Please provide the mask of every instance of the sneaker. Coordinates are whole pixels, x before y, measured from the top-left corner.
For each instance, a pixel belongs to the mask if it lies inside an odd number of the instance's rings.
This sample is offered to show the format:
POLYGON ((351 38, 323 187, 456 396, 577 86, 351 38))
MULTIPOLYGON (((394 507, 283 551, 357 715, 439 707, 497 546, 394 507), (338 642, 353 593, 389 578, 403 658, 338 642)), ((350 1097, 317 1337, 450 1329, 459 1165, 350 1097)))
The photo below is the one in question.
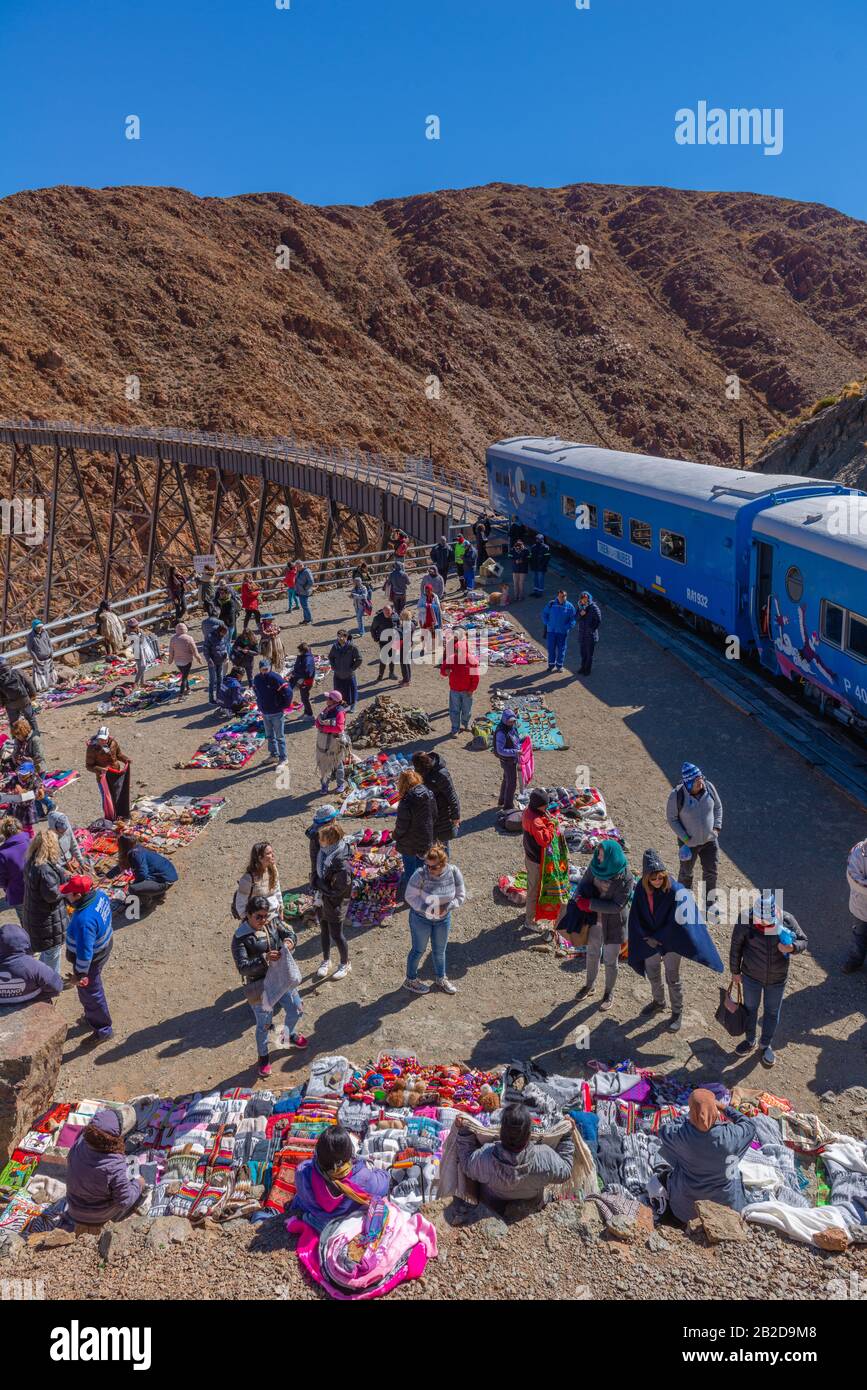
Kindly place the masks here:
POLYGON ((664 1003, 652 1000, 640 1010, 639 1017, 650 1016, 660 1012, 664 1012, 665 1008, 664 1003))
POLYGON ((412 992, 420 995, 429 993, 429 986, 418 978, 412 979, 407 978, 404 982, 404 987, 412 992))
POLYGON ((750 1041, 746 1039, 739 1043, 735 1049, 736 1054, 740 1056, 745 1056, 750 1054, 755 1048, 755 1041, 750 1041))
POLYGON ((351 971, 352 967, 350 962, 345 963, 340 965, 332 977, 335 980, 339 980, 346 977, 351 971))
POLYGON ((323 979, 328 976, 330 969, 330 959, 325 959, 317 970, 315 976, 318 979, 323 979))
POLYGON ((299 1033, 292 1033, 290 1036, 290 1040, 293 1045, 294 1046, 300 1049, 308 1048, 308 1039, 303 1035, 299 1033))
POLYGON ((676 1013, 671 1016, 667 1029, 668 1033, 676 1033, 680 1031, 682 1026, 682 1013, 676 1013))
POLYGON ((775 1065, 776 1059, 775 1054, 771 1046, 767 1045, 762 1054, 761 1063, 764 1067, 770 1069, 775 1065))
POLYGON ((436 983, 437 988, 446 994, 455 995, 457 991, 456 987, 445 977, 437 978, 436 983))
POLYGON ((586 984, 580 988, 577 994, 576 998, 580 1000, 586 998, 591 992, 592 986, 586 984))
POLYGON ((611 1009, 614 1000, 610 994, 605 994, 602 999, 599 1006, 601 1011, 607 1011, 611 1009))
POLYGON ((268 1058, 266 1057, 258 1059, 258 1074, 261 1078, 265 1078, 271 1075, 272 1067, 268 1058))

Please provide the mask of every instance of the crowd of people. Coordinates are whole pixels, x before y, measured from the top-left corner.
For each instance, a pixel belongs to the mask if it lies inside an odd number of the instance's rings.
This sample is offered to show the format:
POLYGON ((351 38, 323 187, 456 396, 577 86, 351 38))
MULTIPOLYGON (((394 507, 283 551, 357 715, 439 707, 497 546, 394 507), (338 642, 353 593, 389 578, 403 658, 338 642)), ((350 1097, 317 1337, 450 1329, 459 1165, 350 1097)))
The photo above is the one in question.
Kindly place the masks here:
MULTIPOLYGON (((474 593, 477 575, 510 565, 508 582, 499 574, 511 604, 536 599, 547 645, 548 674, 564 672, 572 629, 577 629, 581 675, 590 676, 601 628, 601 608, 586 589, 571 599, 563 587, 545 599, 551 551, 543 534, 528 535, 515 517, 503 555, 492 556, 491 519, 482 515, 473 527, 436 543, 419 573, 411 569, 405 532, 393 536, 393 561, 380 586, 363 560, 355 566, 347 596, 356 628, 339 627, 327 652, 332 685, 313 709, 316 661, 309 641, 301 640, 288 660, 280 631, 252 574, 232 586, 209 573, 200 578, 201 639, 190 633, 188 608, 193 582, 172 566, 165 585, 175 627, 164 656, 179 675, 178 700, 189 699, 191 671, 207 666, 207 703, 222 716, 257 708, 264 726, 268 760, 287 764, 287 716, 315 730, 315 777, 321 793, 343 797, 351 751, 346 724, 363 697, 358 683, 368 639, 374 646, 372 691, 387 678, 406 688, 412 680, 412 634, 443 628, 445 593, 454 572, 459 594, 474 593)), ((695 763, 685 761, 664 811, 673 839, 671 857, 645 847, 638 875, 617 837, 601 839, 576 883, 570 882, 562 844, 561 802, 550 791, 532 784, 520 818, 526 886, 525 926, 558 934, 586 955, 586 974, 576 997, 591 1004, 602 976, 601 1012, 611 1010, 624 961, 648 982, 644 1017, 669 1012, 668 1032, 681 1031, 692 968, 724 969, 709 930, 723 921, 718 886, 723 807, 718 789, 695 763)), ((113 947, 112 907, 70 825, 41 784, 47 766, 34 702, 56 679, 50 634, 36 619, 27 642, 33 676, 0 660, 0 695, 11 729, 2 751, 7 807, 0 825, 0 885, 17 920, 0 926, 0 1005, 58 999, 65 959, 92 1041, 110 1039, 114 1027, 103 978, 113 947)), ((446 968, 453 919, 466 905, 459 793, 444 753, 418 748, 398 777, 393 842, 402 864, 396 912, 407 912, 407 954, 403 987, 414 995, 457 993, 446 968), (420 975, 428 951, 434 984, 420 975)), ((252 1015, 258 1074, 269 1077, 273 1047, 306 1049, 296 931, 286 912, 274 845, 255 843, 232 898, 231 955, 252 1015)), ((791 959, 807 949, 805 932, 772 892, 762 892, 732 924, 727 967, 744 1010, 745 1034, 733 1051, 742 1058, 759 1048, 761 1065, 771 1068, 791 959)), ((662 1143, 673 1168, 672 1211, 687 1221, 700 1195, 737 1207, 740 1197, 725 1160, 751 1143, 750 1123, 721 1111, 710 1092, 694 1091, 687 1118, 663 1127, 662 1143)), ((495 1143, 461 1142, 460 1162, 492 1207, 533 1198, 571 1172, 569 1140, 556 1149, 532 1144, 526 1107, 509 1105, 495 1143)), ((314 980, 345 980, 353 971, 346 919, 352 890, 351 842, 339 805, 318 805, 308 826, 309 884, 318 920, 321 956, 314 980)), ((131 760, 105 724, 86 743, 85 768, 97 782, 104 821, 118 830, 118 866, 129 878, 129 892, 147 910, 162 902, 179 879, 173 861, 142 844, 129 829, 131 760)), ((81 1154, 78 1211, 133 1210, 140 1190, 116 1180, 117 1136, 105 1116, 96 1116, 81 1154)), ((314 1158, 299 1171, 298 1200, 307 1212, 333 1212, 343 1199, 342 1179, 364 1183, 338 1126, 320 1140, 314 1158)), ((457 627, 439 669, 447 685, 450 735, 470 729, 480 674, 478 654, 465 628, 457 627)), ((138 685, 161 656, 155 636, 102 603, 94 620, 107 655, 133 654, 138 685)), ((515 811, 522 745, 516 711, 506 706, 493 733, 492 748, 500 766, 498 808, 506 815, 515 811)), ((867 959, 867 839, 853 848, 847 864, 854 937, 844 971, 861 970, 867 959)), ((315 582, 308 564, 293 559, 283 572, 288 614, 309 626, 315 582)))

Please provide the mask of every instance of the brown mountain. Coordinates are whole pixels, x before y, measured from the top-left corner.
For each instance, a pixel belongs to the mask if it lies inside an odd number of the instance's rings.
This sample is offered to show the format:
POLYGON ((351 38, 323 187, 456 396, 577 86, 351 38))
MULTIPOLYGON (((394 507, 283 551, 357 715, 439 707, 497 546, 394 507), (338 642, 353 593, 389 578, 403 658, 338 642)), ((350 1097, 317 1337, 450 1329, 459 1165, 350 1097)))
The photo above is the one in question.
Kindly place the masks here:
POLYGON ((457 475, 478 475, 487 441, 519 432, 552 433, 606 445, 725 463, 736 462, 738 416, 744 417, 751 450, 805 406, 864 372, 867 343, 867 226, 826 207, 752 195, 584 185, 552 190, 493 185, 384 201, 369 207, 311 207, 276 192, 217 200, 167 188, 49 188, 0 200, 0 413, 275 433, 391 451, 428 452, 457 475), (728 373, 741 377, 740 402, 725 398, 728 373), (141 380, 140 401, 125 400, 125 383, 133 374, 141 380), (290 269, 275 267, 277 245, 289 247, 290 269), (589 247, 590 268, 575 268, 578 245, 589 247), (439 378, 440 399, 427 399, 426 380, 439 378))

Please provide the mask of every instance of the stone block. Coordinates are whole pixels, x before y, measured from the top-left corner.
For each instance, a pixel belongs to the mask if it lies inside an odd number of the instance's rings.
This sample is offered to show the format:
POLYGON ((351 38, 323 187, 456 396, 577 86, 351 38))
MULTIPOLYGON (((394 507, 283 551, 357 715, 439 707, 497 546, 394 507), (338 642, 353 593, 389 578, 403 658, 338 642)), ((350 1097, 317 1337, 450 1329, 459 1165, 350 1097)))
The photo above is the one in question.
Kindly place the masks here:
POLYGON ((56 1090, 67 1026, 57 1008, 49 1003, 36 1002, 11 1008, 0 1008, 0 1161, 5 1162, 19 1141, 51 1103, 56 1090))

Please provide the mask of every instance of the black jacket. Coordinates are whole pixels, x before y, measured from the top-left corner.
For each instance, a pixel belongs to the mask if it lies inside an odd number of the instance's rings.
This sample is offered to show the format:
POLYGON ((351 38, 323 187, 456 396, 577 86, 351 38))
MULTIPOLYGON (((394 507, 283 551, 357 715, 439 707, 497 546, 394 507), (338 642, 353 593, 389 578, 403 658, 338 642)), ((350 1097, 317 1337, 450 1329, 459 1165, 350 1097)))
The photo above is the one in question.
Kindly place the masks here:
POLYGON ((358 648, 353 641, 348 641, 342 646, 335 641, 329 650, 328 659, 335 677, 348 680, 362 664, 362 658, 358 648))
POLYGON ((433 752, 434 767, 424 776, 424 784, 433 794, 435 801, 433 833, 436 841, 444 842, 454 837, 453 822, 460 820, 460 804, 453 780, 443 757, 439 754, 433 752))
POLYGON ((533 570, 537 573, 546 573, 550 559, 551 553, 550 547, 544 542, 536 541, 530 549, 530 559, 533 570))
POLYGON ((462 563, 464 570, 475 568, 477 561, 477 552, 475 547, 468 541, 464 551, 462 563))
POLYGON ((231 946, 233 959, 246 984, 265 979, 268 966, 265 956, 269 950, 276 950, 284 941, 292 939, 293 933, 280 920, 272 920, 267 923, 264 931, 257 935, 246 918, 239 925, 233 936, 231 946))
POLYGON ((401 855, 422 857, 429 851, 435 839, 434 828, 436 805, 433 793, 423 784, 411 788, 401 799, 398 805, 394 833, 395 846, 401 855))
POLYGON ((41 953, 64 943, 67 917, 64 898, 59 893, 60 885, 65 881, 66 875, 58 866, 51 863, 36 865, 32 861, 25 864, 24 879, 24 918, 33 953, 41 953))
POLYGON ((24 672, 11 667, 4 661, 0 661, 0 704, 14 706, 26 704, 28 700, 36 695, 35 687, 24 672))
POLYGON ((763 985, 773 985, 783 981, 787 978, 791 956, 802 952, 807 948, 807 938, 794 917, 785 910, 782 915, 783 925, 795 934, 792 953, 784 953, 778 950, 779 938, 776 934, 765 934, 753 926, 753 911, 751 910, 735 924, 730 947, 730 969, 732 974, 747 976, 763 985))
POLYGON ((524 546, 520 551, 514 548, 511 552, 512 572, 515 574, 526 574, 529 572, 530 556, 529 550, 524 546))
POLYGON ((446 573, 453 559, 453 552, 449 546, 439 542, 432 547, 430 554, 431 562, 437 567, 438 571, 446 573))
POLYGON ((375 641, 381 644, 384 634, 388 634, 394 627, 399 627, 400 617, 393 612, 390 616, 385 614, 383 610, 379 610, 374 616, 370 625, 370 632, 375 641))
MULTIPOLYGON (((352 878, 349 871, 350 847, 345 844, 338 847, 331 859, 324 874, 320 875, 314 862, 312 878, 313 886, 321 895, 324 909, 333 913, 340 910, 350 897, 352 885, 352 878)), ((317 834, 317 860, 319 847, 317 834)))

